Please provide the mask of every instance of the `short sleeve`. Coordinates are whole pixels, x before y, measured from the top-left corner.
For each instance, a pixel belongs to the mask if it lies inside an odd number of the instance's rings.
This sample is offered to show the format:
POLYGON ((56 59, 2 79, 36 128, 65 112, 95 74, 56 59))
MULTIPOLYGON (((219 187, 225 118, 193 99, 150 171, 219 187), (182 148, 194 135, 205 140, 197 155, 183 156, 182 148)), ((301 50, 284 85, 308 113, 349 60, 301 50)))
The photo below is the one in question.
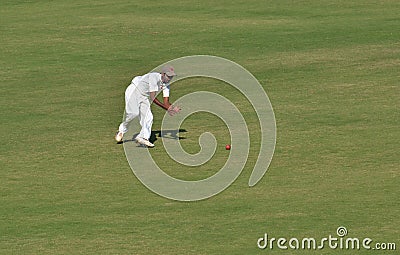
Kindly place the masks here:
POLYGON ((170 91, 170 86, 168 85, 164 87, 163 90, 163 97, 169 97, 170 91))

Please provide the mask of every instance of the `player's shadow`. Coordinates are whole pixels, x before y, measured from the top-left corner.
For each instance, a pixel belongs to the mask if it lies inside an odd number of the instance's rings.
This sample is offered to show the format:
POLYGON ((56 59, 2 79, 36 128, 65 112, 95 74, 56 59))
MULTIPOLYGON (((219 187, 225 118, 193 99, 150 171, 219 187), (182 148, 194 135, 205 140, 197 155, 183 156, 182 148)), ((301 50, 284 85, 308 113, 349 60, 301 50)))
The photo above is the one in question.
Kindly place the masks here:
MULTIPOLYGON (((183 133, 188 132, 184 129, 179 129, 177 130, 160 130, 152 131, 149 140, 152 144, 153 143, 157 140, 157 137, 167 139, 173 139, 178 140, 185 139, 187 138, 179 136, 180 133, 183 133)), ((132 137, 131 139, 125 139, 118 144, 120 144, 128 142, 135 142, 135 140, 136 136, 140 133, 135 133, 132 137)))
POLYGON ((188 132, 184 129, 179 129, 177 130, 162 130, 152 131, 150 136, 149 141, 153 143, 157 140, 157 137, 176 140, 187 139, 184 137, 179 136, 180 133, 188 132))

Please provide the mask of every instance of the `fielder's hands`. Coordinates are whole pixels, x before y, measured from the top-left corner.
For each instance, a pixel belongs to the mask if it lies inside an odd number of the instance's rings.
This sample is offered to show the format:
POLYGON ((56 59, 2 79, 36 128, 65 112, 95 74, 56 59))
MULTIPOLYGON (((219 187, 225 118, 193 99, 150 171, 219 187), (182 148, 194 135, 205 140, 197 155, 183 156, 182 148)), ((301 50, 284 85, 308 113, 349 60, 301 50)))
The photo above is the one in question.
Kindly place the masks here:
POLYGON ((168 111, 167 109, 169 115, 172 116, 180 112, 181 111, 181 107, 179 106, 171 105, 168 109, 168 111))

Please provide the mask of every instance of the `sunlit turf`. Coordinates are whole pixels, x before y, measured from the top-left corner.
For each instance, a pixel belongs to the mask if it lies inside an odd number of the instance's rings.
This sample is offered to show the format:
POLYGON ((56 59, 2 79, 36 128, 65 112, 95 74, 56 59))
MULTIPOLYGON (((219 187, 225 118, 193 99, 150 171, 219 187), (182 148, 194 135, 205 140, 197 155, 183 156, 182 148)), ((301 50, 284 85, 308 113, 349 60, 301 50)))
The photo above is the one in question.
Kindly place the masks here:
MULTIPOLYGON (((350 237, 368 237, 377 242, 395 242, 399 245, 399 125, 400 64, 399 3, 393 0, 383 1, 168 1, 55 1, 1 1, 0 16, 0 101, 1 111, 0 230, 0 253, 5 254, 302 254, 352 254, 353 251, 324 249, 316 251, 302 250, 258 250, 256 241, 266 233, 272 237, 321 238, 336 234, 337 227, 346 225, 350 237), (121 145, 116 144, 113 137, 122 118, 124 91, 133 76, 142 74, 171 59, 198 54, 220 56, 236 62, 251 72, 265 89, 273 105, 277 124, 277 143, 273 160, 265 176, 254 188, 247 185, 260 146, 258 122, 249 102, 228 84, 210 79, 196 78, 179 81, 172 85, 171 101, 191 92, 205 90, 221 94, 231 100, 243 113, 250 131, 251 144, 249 158, 242 173, 233 185, 220 194, 204 201, 185 203, 165 199, 149 191, 132 173, 121 145)), ((189 153, 197 153, 200 149, 198 139, 203 132, 212 132, 218 141, 216 153, 211 161, 199 167, 187 167, 172 161, 164 151, 162 138, 158 138, 151 153, 162 168, 174 177, 187 180, 197 180, 213 175, 230 154, 224 147, 230 141, 228 129, 220 119, 208 113, 197 113, 185 120, 181 127, 181 146, 189 153)), ((154 131, 159 131, 164 111, 154 107, 154 131)), ((359 250, 358 254, 368 254, 372 251, 359 250)))

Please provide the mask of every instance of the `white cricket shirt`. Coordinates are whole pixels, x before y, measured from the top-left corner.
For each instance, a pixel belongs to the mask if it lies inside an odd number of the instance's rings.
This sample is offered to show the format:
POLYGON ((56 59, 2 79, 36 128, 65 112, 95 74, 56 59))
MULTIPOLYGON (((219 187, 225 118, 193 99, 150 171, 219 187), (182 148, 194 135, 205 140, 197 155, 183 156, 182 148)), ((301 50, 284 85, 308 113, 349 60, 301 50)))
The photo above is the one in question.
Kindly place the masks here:
POLYGON ((131 83, 135 85, 136 89, 144 96, 148 97, 150 92, 157 92, 162 91, 163 93, 163 97, 169 97, 169 90, 170 92, 169 84, 164 84, 161 79, 162 75, 159 73, 155 72, 153 73, 148 73, 142 76, 138 76, 134 77, 131 83))

